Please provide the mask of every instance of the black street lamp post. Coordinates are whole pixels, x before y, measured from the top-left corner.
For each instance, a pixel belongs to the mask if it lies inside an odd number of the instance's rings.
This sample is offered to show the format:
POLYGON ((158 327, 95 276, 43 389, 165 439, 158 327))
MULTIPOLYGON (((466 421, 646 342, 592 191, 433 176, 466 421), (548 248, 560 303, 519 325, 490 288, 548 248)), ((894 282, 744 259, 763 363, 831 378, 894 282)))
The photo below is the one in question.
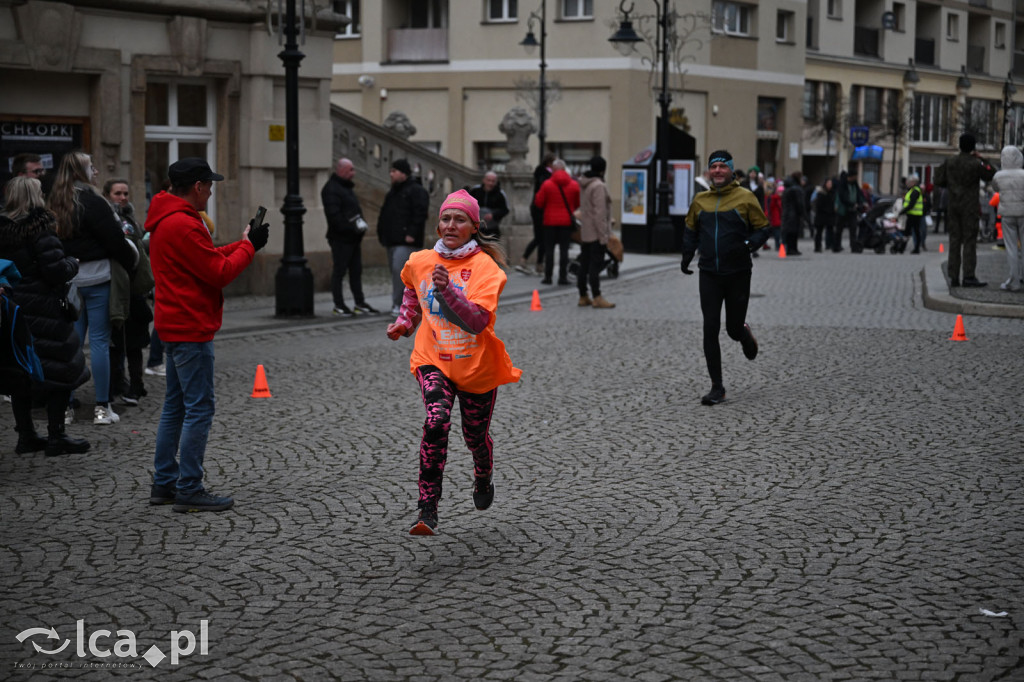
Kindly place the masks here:
POLYGON ((539 124, 538 128, 539 154, 541 164, 546 151, 546 64, 545 58, 546 36, 546 0, 541 0, 539 12, 531 12, 528 19, 528 32, 526 36, 519 44, 525 48, 528 54, 532 54, 533 50, 538 46, 540 47, 540 71, 538 108, 539 124), (533 30, 533 25, 536 20, 540 26, 540 41, 536 39, 533 30))
POLYGON ((1013 97, 1017 91, 1012 78, 1012 72, 1008 72, 1007 77, 1003 85, 1003 122, 1001 136, 1002 145, 1006 146, 1006 135, 1009 119, 1009 112, 1013 101, 1013 97))
POLYGON ((299 140, 298 91, 298 67, 305 55, 298 49, 296 38, 299 28, 296 13, 295 0, 287 0, 283 27, 279 25, 278 30, 284 32, 285 40, 284 50, 278 54, 285 68, 286 124, 286 155, 287 191, 281 211, 284 216, 285 233, 284 238, 284 251, 275 280, 275 309, 277 317, 310 317, 314 315, 313 294, 313 276, 304 256, 303 233, 303 216, 306 211, 299 190, 299 140))
MULTIPOLYGON (((651 250, 655 252, 673 251, 674 245, 674 228, 669 213, 669 207, 671 200, 671 190, 668 178, 668 141, 669 107, 672 100, 668 89, 669 57, 669 0, 653 0, 658 10, 658 34, 656 42, 661 64, 661 87, 658 97, 660 112, 656 138, 656 151, 660 174, 657 190, 658 199, 657 216, 652 228, 651 239, 651 250)), ((631 3, 629 9, 625 9, 625 0, 621 0, 619 8, 624 16, 616 33, 609 39, 621 53, 628 54, 635 48, 635 44, 643 40, 633 28, 628 16, 635 4, 631 3)))

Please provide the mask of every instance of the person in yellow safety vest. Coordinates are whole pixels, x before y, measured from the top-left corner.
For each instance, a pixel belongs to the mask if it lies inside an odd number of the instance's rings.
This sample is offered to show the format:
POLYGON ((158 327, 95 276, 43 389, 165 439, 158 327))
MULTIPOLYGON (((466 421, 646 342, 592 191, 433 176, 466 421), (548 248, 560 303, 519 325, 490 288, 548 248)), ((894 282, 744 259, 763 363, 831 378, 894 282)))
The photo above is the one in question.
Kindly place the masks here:
POLYGON ((912 174, 907 177, 906 181, 908 188, 903 200, 903 206, 900 212, 901 215, 906 215, 906 232, 912 235, 914 244, 913 254, 919 253, 924 238, 923 231, 925 227, 923 220, 924 205, 922 191, 919 185, 920 179, 916 174, 912 174))

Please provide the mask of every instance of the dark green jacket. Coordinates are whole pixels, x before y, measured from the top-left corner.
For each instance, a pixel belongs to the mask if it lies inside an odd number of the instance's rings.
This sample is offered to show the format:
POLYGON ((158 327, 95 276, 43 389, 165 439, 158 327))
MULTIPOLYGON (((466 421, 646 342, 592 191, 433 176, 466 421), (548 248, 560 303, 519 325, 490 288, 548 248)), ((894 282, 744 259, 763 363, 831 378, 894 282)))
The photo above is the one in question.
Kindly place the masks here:
POLYGON ((934 184, 948 189, 948 206, 950 211, 969 212, 979 210, 979 183, 991 181, 996 171, 987 161, 970 153, 962 152, 943 162, 936 170, 934 184))
POLYGON ((721 188, 714 188, 697 194, 690 206, 685 222, 683 245, 684 261, 688 253, 691 258, 696 250, 700 251, 699 268, 717 274, 730 274, 752 270, 751 251, 757 249, 767 241, 769 234, 769 222, 753 193, 735 181, 721 188))

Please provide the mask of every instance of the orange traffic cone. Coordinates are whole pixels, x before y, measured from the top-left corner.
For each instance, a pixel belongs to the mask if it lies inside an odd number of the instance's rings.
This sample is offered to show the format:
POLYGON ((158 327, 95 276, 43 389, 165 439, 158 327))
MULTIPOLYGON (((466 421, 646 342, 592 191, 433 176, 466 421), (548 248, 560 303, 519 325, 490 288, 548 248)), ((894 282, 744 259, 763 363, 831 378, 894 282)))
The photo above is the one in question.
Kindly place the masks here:
POLYGON ((939 253, 944 253, 944 244, 940 243, 939 248, 939 253))
POLYGON ((956 341, 965 341, 970 340, 966 336, 962 315, 958 314, 956 320, 953 335, 949 340, 956 341))
POLYGON ((779 258, 784 259, 787 257, 786 250, 784 244, 780 244, 778 255, 779 258))
POLYGON ((536 288, 533 292, 532 297, 530 309, 532 311, 541 311, 543 310, 540 299, 539 292, 536 288))
POLYGON ((263 364, 257 365, 257 367, 253 390, 251 397, 254 398, 268 398, 272 397, 268 386, 263 364))

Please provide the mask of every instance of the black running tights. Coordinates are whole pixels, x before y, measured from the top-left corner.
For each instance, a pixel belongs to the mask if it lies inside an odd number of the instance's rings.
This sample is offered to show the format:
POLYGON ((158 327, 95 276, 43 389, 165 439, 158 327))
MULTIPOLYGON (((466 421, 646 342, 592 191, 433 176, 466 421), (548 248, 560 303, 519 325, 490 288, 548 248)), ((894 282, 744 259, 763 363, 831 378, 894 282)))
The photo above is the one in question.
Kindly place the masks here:
POLYGON ((744 327, 750 292, 751 270, 725 275, 718 275, 701 270, 699 282, 700 299, 703 318, 703 347, 709 375, 713 385, 722 385, 721 351, 718 338, 721 326, 721 311, 724 302, 726 321, 726 330, 729 337, 739 343, 748 335, 744 327))

